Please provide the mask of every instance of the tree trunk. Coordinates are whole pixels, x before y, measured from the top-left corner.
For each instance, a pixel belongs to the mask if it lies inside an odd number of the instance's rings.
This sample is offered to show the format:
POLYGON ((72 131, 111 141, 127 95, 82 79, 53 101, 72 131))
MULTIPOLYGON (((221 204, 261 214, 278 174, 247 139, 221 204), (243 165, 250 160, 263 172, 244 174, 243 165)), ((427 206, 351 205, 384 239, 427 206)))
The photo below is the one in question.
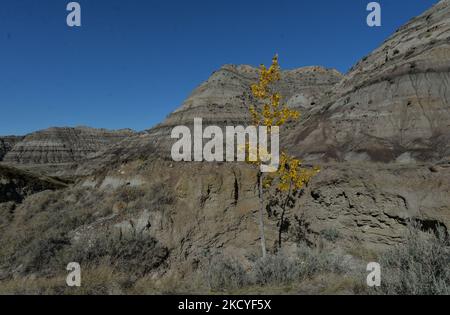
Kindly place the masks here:
POLYGON ((262 172, 258 172, 258 178, 259 198, 260 203, 259 212, 259 218, 260 236, 262 253, 262 257, 265 258, 267 253, 266 250, 266 245, 264 229, 264 211, 263 190, 263 176, 262 172))
POLYGON ((289 201, 290 196, 292 189, 292 180, 290 183, 289 190, 282 208, 282 212, 280 221, 279 230, 279 236, 278 245, 280 249, 282 245, 282 232, 284 221, 285 214, 287 205, 289 201))

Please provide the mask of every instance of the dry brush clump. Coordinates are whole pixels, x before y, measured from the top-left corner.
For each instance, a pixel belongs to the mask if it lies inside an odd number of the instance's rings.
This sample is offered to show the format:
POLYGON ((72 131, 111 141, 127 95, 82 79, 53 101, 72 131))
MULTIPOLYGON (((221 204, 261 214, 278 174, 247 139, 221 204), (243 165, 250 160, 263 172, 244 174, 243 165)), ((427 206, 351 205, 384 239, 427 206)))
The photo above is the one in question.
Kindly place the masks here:
POLYGON ((289 283, 302 281, 313 277, 318 274, 323 273, 343 274, 346 270, 343 256, 338 254, 317 248, 313 248, 303 244, 300 244, 294 253, 288 254, 282 251, 264 258, 259 259, 255 264, 253 272, 254 280, 257 284, 265 285, 269 284, 274 285, 289 284, 289 283))
MULTIPOLYGON (((249 268, 244 269, 238 260, 218 256, 208 274, 210 278, 221 279, 209 287, 214 291, 227 292, 264 292, 278 292, 277 288, 289 288, 289 292, 311 292, 329 294, 341 293, 352 294, 424 295, 450 295, 450 242, 448 233, 443 227, 435 230, 426 230, 418 224, 409 224, 408 231, 404 238, 405 242, 385 251, 379 253, 369 261, 378 261, 382 269, 381 275, 382 279, 381 286, 377 288, 371 288, 367 286, 366 281, 367 273, 365 269, 369 260, 358 258, 348 254, 342 250, 333 250, 334 246, 317 248, 304 245, 298 245, 296 250, 288 252, 282 250, 274 254, 269 254, 264 258, 255 259, 249 268)), ((336 230, 323 236, 327 240, 332 236, 327 246, 332 246, 335 239, 336 230)))
POLYGON ((86 266, 94 266, 105 265, 118 271, 127 273, 137 277, 141 277, 162 265, 165 261, 169 254, 168 250, 152 237, 141 233, 123 236, 121 235, 104 233, 96 238, 87 242, 83 241, 78 242, 64 253, 67 261, 75 261, 86 266))
POLYGON ((212 258, 208 263, 205 277, 207 282, 210 289, 215 291, 228 290, 235 290, 244 287, 250 283, 248 275, 245 269, 240 261, 235 258, 223 255, 217 255, 212 258))
POLYGON ((40 276, 38 277, 27 277, 5 280, 1 282, 0 289, 0 294, 43 295, 97 295, 126 294, 130 290, 132 281, 127 274, 118 272, 112 268, 105 266, 99 266, 95 267, 82 269, 82 287, 68 287, 66 284, 66 274, 62 274, 49 277, 40 276))
POLYGON ((117 203, 123 204, 122 209, 132 213, 136 211, 141 211, 145 209, 150 210, 157 210, 174 204, 175 198, 171 191, 161 185, 156 185, 148 187, 124 185, 113 190, 109 195, 107 201, 112 208, 117 203))
POLYGON ((320 233, 323 238, 328 241, 333 243, 340 239, 342 236, 339 230, 335 228, 331 227, 332 228, 327 228, 322 230, 320 233))
POLYGON ((212 259, 208 266, 206 276, 210 289, 214 291, 233 291, 247 287, 257 286, 262 287, 284 286, 285 285, 298 284, 304 281, 311 279, 319 274, 332 273, 339 275, 346 272, 345 262, 343 256, 335 253, 325 251, 318 248, 312 248, 302 244, 297 247, 295 251, 289 253, 282 251, 273 254, 269 254, 265 257, 258 258, 245 268, 239 260, 223 255, 217 255, 212 259))
POLYGON ((446 295, 450 294, 450 242, 448 233, 443 227, 433 231, 429 230, 424 232, 423 228, 420 224, 412 223, 409 227, 405 243, 397 246, 381 255, 380 263, 382 267, 382 284, 375 293, 393 295, 446 295))
POLYGON ((9 215, 0 226, 0 242, 5 245, 0 248, 0 272, 2 266, 9 266, 2 272, 6 277, 31 275, 39 276, 54 276, 61 272, 65 272, 65 267, 68 262, 75 261, 89 264, 93 267, 100 266, 100 259, 112 261, 108 265, 120 271, 125 270, 131 273, 144 274, 164 260, 167 255, 167 250, 159 245, 154 239, 143 235, 134 235, 125 237, 111 236, 105 229, 101 229, 97 223, 116 215, 112 211, 115 203, 119 200, 126 200, 129 206, 126 210, 131 213, 134 206, 139 204, 146 205, 151 203, 152 196, 163 196, 154 194, 154 190, 147 191, 142 188, 129 186, 114 190, 105 190, 82 187, 72 187, 63 191, 45 191, 29 197, 22 204, 4 208, 3 212, 14 211, 13 215, 9 215), (87 236, 85 244, 75 241, 74 236, 79 231, 90 230, 91 225, 97 230, 96 237, 87 236), (95 243, 94 247, 89 245, 95 243))

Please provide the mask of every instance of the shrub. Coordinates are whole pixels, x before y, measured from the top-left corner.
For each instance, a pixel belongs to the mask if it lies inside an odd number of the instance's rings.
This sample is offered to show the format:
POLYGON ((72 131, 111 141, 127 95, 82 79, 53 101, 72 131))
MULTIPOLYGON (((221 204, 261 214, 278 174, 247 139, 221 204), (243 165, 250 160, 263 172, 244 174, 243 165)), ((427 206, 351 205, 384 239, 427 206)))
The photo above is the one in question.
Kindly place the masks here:
POLYGON ((120 237, 111 235, 102 236, 90 242, 80 242, 69 250, 66 254, 67 260, 81 262, 79 263, 98 265, 103 263, 107 263, 112 267, 120 271, 127 272, 141 276, 144 275, 163 264, 168 255, 168 250, 157 242, 154 238, 144 235, 138 234, 124 237, 120 237))
POLYGON ((427 295, 450 294, 450 248, 449 239, 445 230, 441 229, 436 232, 422 232, 419 225, 410 225, 405 244, 397 246, 381 256, 380 262, 382 269, 382 282, 381 287, 377 289, 377 293, 393 295, 427 295))
POLYGON ((298 250, 299 270, 299 275, 301 279, 309 278, 319 273, 327 273, 327 272, 339 274, 344 272, 347 269, 344 263, 343 257, 335 253, 331 252, 325 252, 321 250, 316 248, 312 248, 305 245, 300 245, 298 250))
POLYGON ((247 275, 243 267, 237 259, 232 258, 222 255, 215 255, 209 262, 208 267, 207 265, 206 279, 210 288, 211 289, 217 291, 235 289, 241 288, 242 287, 249 283, 247 275))
POLYGON ((339 255, 328 252, 324 252, 318 249, 309 247, 304 244, 300 244, 296 251, 293 255, 289 255, 283 252, 280 252, 274 255, 268 255, 266 258, 258 260, 255 264, 253 272, 255 283, 260 285, 275 284, 286 284, 311 278, 317 274, 330 272, 338 274, 342 273, 346 270, 343 258, 339 255))
POLYGON ((23 257, 24 272, 36 272, 38 271, 42 273, 48 271, 52 271, 52 269, 55 269, 55 264, 54 257, 66 246, 70 244, 70 241, 66 235, 58 233, 53 233, 49 232, 43 236, 34 240, 27 246, 27 250, 24 259, 23 257))
POLYGON ((119 294, 124 294, 128 288, 126 285, 128 278, 125 274, 115 272, 113 269, 104 266, 100 266, 92 269, 83 269, 82 274, 82 283, 81 287, 68 287, 66 284, 66 275, 62 274, 51 277, 33 277, 14 279, 3 281, 0 287, 0 294, 29 295, 68 295, 72 294, 79 295, 96 295, 119 294))
POLYGON ((264 258, 259 259, 255 264, 253 271, 254 276, 254 280, 257 284, 261 285, 276 284, 287 284, 294 281, 298 280, 299 276, 299 272, 298 263, 296 260, 289 257, 283 253, 279 253, 274 255, 268 255, 264 258))
POLYGON ((341 235, 339 231, 335 228, 329 228, 321 231, 321 233, 322 237, 328 241, 333 242, 334 242, 340 238, 341 238, 341 235))
POLYGON ((129 203, 135 201, 140 198, 141 198, 145 195, 145 191, 141 188, 132 186, 124 186, 116 190, 116 192, 118 201, 122 201, 128 204, 129 203))

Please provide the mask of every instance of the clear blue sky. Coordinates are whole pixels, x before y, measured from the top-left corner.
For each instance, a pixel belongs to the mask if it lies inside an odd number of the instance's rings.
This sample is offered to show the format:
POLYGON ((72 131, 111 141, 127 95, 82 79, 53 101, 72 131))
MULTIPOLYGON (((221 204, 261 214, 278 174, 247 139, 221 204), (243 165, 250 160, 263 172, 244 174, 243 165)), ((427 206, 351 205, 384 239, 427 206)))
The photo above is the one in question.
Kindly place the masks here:
POLYGON ((183 102, 192 90, 223 64, 252 64, 269 63, 273 53, 279 53, 282 68, 295 68, 308 65, 321 65, 345 72, 362 57, 374 49, 400 26, 433 5, 438 0, 381 0, 383 27, 370 29, 366 24, 366 6, 370 0, 160 0, 80 0, 82 11, 82 27, 77 29, 66 26, 66 6, 69 0, 1 0, 0 5, 0 135, 23 134, 52 126, 70 126, 85 125, 110 129, 129 128, 140 130, 149 128, 162 120, 183 102))

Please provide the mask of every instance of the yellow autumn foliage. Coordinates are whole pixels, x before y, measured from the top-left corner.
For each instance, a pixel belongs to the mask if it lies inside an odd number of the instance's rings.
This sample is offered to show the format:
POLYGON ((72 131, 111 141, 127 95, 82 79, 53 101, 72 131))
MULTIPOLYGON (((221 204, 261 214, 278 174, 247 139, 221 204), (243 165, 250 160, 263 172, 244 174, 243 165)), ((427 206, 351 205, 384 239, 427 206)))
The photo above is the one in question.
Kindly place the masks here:
POLYGON ((268 174, 263 182, 264 188, 268 189, 272 186, 275 181, 277 182, 277 188, 282 191, 288 191, 301 190, 311 179, 315 175, 321 171, 318 167, 310 168, 302 168, 302 161, 291 156, 290 156, 283 152, 280 157, 280 167, 276 173, 268 174))
POLYGON ((281 95, 277 92, 272 92, 273 84, 281 79, 281 73, 278 61, 278 56, 275 56, 272 61, 272 65, 268 69, 263 65, 260 66, 259 82, 251 86, 252 93, 256 100, 257 100, 263 105, 250 107, 250 112, 254 125, 258 126, 263 125, 268 127, 275 126, 280 126, 291 120, 296 120, 300 117, 300 113, 287 107, 287 106, 281 103, 281 95))
MULTIPOLYGON (((292 120, 296 120, 300 118, 300 113, 296 110, 291 109, 286 105, 282 103, 282 96, 277 92, 273 92, 273 85, 281 79, 281 72, 278 60, 277 54, 272 60, 272 65, 268 68, 261 64, 258 83, 251 86, 252 93, 254 97, 260 104, 259 106, 250 106, 249 110, 255 126, 267 126, 269 130, 273 126, 281 126, 292 120)), ((308 181, 321 170, 317 167, 312 168, 302 168, 302 161, 286 154, 283 151, 280 156, 280 166, 277 172, 267 175, 263 180, 263 188, 268 189, 276 182, 278 189, 282 191, 301 190, 308 181)), ((258 161, 254 162, 246 161, 254 165, 260 165, 262 160, 270 155, 268 152, 258 152, 258 161)), ((245 149, 248 153, 251 149, 247 146, 245 149)))

